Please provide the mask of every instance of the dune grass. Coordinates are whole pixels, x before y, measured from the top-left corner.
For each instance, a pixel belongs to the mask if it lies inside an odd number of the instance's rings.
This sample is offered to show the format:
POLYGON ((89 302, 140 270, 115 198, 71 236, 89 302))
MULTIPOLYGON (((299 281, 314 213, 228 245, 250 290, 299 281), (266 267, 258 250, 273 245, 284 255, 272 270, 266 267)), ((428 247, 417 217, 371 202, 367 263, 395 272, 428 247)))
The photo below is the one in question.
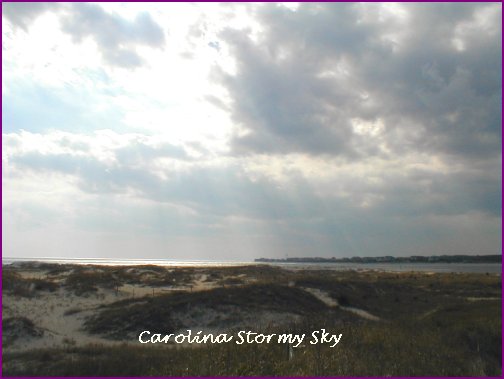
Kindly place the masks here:
POLYGON ((237 345, 233 343, 208 345, 191 348, 178 348, 155 345, 145 346, 136 345, 71 347, 62 349, 42 350, 19 353, 10 353, 3 357, 11 363, 3 370, 6 376, 26 375, 85 376, 168 376, 499 376, 501 372, 500 328, 486 310, 471 310, 470 315, 458 318, 455 323, 446 323, 446 312, 460 316, 466 309, 453 310, 446 306, 438 314, 420 321, 404 320, 393 324, 370 322, 347 323, 336 326, 329 321, 325 325, 320 319, 284 329, 297 333, 305 331, 308 335, 313 329, 315 323, 317 327, 324 326, 329 331, 343 334, 340 344, 333 348, 322 344, 311 345, 307 343, 296 349, 290 359, 286 345, 275 343, 258 345, 254 344, 237 345), (16 366, 15 362, 24 362, 16 366))
MULTIPOLYGON (((501 350, 501 302, 494 300, 501 298, 501 276, 469 274, 443 274, 313 271, 294 272, 266 266, 167 269, 155 266, 127 267, 71 269, 57 270, 50 282, 60 280, 61 285, 75 292, 88 288, 110 288, 118 283, 136 283, 140 285, 179 285, 191 283, 203 275, 218 287, 204 291, 189 291, 127 299, 102 306, 82 325, 88 333, 125 342, 115 345, 64 346, 60 348, 3 353, 3 376, 325 376, 500 376, 502 371, 501 350), (265 325, 253 331, 306 334, 322 328, 343 336, 337 347, 305 343, 290 354, 285 344, 211 344, 188 347, 173 345, 141 345, 136 338, 143 329, 166 334, 189 327, 178 315, 189 315, 210 310, 227 312, 228 316, 218 327, 236 327, 240 322, 239 318, 261 312, 293 313, 299 316, 296 322, 286 321, 284 325, 265 325), (365 310, 379 317, 382 321, 368 321, 341 309, 328 306, 303 288, 313 288, 323 291, 343 306, 365 310)), ((4 292, 21 291, 34 281, 4 271, 4 292)))
POLYGON ((143 330, 150 330, 154 327, 159 331, 170 333, 187 326, 174 319, 173 314, 184 312, 188 314, 193 313, 196 308, 204 312, 211 310, 221 310, 228 314, 223 322, 231 325, 238 322, 239 314, 261 311, 286 312, 306 315, 327 310, 327 306, 319 300, 303 290, 274 284, 258 284, 245 286, 224 288, 218 288, 208 291, 195 292, 191 293, 184 292, 157 296, 123 300, 104 306, 93 316, 86 321, 85 328, 91 333, 104 335, 111 338, 118 339, 131 338, 131 333, 137 333, 143 330))
POLYGON ((10 269, 4 269, 2 272, 2 290, 9 294, 22 297, 30 297, 35 296, 41 292, 55 292, 59 287, 59 285, 51 280, 39 279, 25 279, 14 270, 10 269))

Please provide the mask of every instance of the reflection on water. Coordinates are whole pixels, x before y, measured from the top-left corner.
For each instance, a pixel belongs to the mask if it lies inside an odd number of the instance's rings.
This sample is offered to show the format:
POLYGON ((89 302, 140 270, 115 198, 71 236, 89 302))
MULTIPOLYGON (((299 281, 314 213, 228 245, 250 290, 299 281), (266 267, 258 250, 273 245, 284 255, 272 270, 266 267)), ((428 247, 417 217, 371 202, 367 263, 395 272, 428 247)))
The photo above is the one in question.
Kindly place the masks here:
POLYGON ((235 266, 252 265, 256 263, 252 262, 226 261, 206 261, 200 260, 188 261, 160 259, 121 259, 99 258, 16 258, 2 257, 2 264, 14 264, 18 262, 31 262, 79 264, 106 265, 110 265, 114 266, 119 265, 155 265, 166 266, 189 267, 196 267, 235 266))
POLYGON ((187 267, 223 267, 262 264, 281 267, 286 269, 297 270, 372 270, 402 272, 415 271, 443 273, 443 272, 474 273, 484 273, 499 274, 503 271, 501 263, 293 263, 273 262, 263 263, 232 261, 205 261, 201 260, 195 261, 166 260, 158 259, 119 259, 97 258, 14 258, 2 257, 2 264, 12 264, 18 262, 28 262, 32 261, 48 263, 96 264, 97 265, 144 265, 149 264, 153 265, 187 267))

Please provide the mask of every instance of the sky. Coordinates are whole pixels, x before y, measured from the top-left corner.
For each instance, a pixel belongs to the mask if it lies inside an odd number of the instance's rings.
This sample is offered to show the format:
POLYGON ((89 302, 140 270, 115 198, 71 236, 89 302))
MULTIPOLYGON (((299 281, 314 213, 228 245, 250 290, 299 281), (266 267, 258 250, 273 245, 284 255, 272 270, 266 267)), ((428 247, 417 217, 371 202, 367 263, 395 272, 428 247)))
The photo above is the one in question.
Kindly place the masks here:
POLYGON ((385 255, 501 254, 502 3, 8 3, 2 3, 2 243, 3 257, 55 257, 250 261, 255 258, 381 256, 385 255))

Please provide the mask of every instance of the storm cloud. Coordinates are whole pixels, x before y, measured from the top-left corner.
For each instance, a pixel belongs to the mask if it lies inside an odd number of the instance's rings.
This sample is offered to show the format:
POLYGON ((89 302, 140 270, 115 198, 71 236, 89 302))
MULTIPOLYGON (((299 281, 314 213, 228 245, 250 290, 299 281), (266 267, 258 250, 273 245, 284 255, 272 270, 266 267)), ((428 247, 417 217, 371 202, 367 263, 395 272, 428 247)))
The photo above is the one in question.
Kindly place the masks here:
POLYGON ((303 4, 296 11, 274 4, 268 4, 257 9, 257 18, 263 29, 257 38, 253 38, 249 30, 225 29, 220 36, 229 46, 236 60, 236 75, 215 67, 214 78, 228 90, 231 98, 233 120, 242 127, 233 137, 232 144, 235 153, 278 153, 303 152, 311 154, 332 154, 351 159, 372 155, 401 154, 406 150, 430 151, 434 153, 484 157, 500 155, 501 123, 501 21, 499 4, 400 4, 396 13, 381 11, 371 4, 343 3, 303 4), (359 127, 358 123, 382 127, 359 127))
POLYGON ((140 66, 143 62, 142 58, 135 50, 136 46, 162 47, 165 42, 164 33, 162 29, 147 12, 138 14, 134 21, 127 21, 118 16, 106 12, 98 5, 83 3, 73 3, 71 11, 62 21, 62 30, 71 35, 76 42, 80 42, 87 37, 92 38, 97 44, 104 58, 109 64, 126 68, 140 66))

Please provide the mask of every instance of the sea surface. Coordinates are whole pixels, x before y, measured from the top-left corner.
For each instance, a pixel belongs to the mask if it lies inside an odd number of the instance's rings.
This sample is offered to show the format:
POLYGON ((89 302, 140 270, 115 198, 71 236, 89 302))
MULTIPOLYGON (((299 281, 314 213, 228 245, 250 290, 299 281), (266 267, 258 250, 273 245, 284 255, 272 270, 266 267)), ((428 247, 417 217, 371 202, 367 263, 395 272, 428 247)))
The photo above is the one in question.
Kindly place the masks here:
POLYGON ((479 273, 502 274, 502 265, 499 263, 271 263, 274 265, 288 269, 301 270, 305 269, 318 270, 371 270, 397 272, 409 272, 413 271, 443 273, 479 273))
POLYGON ((187 267, 227 267, 249 265, 270 265, 292 270, 371 270, 401 272, 419 271, 424 272, 449 273, 477 273, 502 274, 502 265, 499 263, 296 263, 272 262, 265 263, 261 262, 241 261, 213 261, 199 260, 189 261, 154 259, 119 259, 97 258, 16 258, 2 257, 2 264, 16 264, 20 262, 66 263, 77 264, 110 265, 153 265, 187 267))
POLYGON ((114 266, 123 265, 127 266, 134 265, 152 265, 186 267, 197 267, 234 266, 252 265, 257 263, 246 261, 248 262, 232 261, 216 261, 198 260, 186 261, 162 259, 121 259, 99 258, 16 258, 2 257, 2 264, 16 264, 22 262, 33 262, 65 264, 79 264, 102 265, 107 265, 114 266))

